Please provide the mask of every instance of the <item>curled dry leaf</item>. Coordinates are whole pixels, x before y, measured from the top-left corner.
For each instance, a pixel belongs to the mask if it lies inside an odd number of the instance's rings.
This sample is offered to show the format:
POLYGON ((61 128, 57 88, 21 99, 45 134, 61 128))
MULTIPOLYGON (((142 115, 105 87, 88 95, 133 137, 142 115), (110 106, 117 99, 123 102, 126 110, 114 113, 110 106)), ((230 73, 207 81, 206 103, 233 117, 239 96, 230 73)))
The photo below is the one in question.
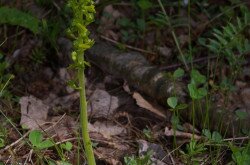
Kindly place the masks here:
POLYGON ((146 109, 153 113, 154 113, 159 116, 165 119, 167 118, 167 115, 164 113, 162 112, 164 111, 163 108, 159 107, 161 106, 153 105, 143 98, 139 93, 135 92, 134 91, 133 97, 136 101, 137 105, 142 108, 146 109))
POLYGON ((189 139, 193 138, 197 140, 198 140, 202 137, 201 136, 195 135, 194 133, 194 135, 191 133, 182 132, 177 130, 174 132, 174 130, 167 127, 165 129, 165 135, 168 136, 173 136, 185 138, 191 138, 189 139))

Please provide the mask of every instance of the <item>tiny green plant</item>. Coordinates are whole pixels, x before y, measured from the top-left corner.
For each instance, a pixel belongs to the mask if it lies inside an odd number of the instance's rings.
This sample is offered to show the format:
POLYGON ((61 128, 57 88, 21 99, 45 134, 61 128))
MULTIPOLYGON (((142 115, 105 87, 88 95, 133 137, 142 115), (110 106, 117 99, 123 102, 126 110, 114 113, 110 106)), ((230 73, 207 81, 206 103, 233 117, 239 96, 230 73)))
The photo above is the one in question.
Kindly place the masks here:
POLYGON ((67 151, 71 151, 73 146, 71 142, 68 142, 60 144, 60 147, 65 150, 67 151))
POLYGON ((222 143, 223 138, 222 137, 220 133, 216 131, 213 131, 211 134, 210 130, 206 129, 204 129, 203 128, 202 133, 210 142, 218 143, 222 143))
POLYGON ((54 146, 54 142, 53 141, 49 139, 43 140, 43 135, 41 131, 35 130, 33 131, 31 131, 29 135, 29 140, 34 148, 40 150, 46 149, 51 147, 54 146))
POLYGON ((193 164, 196 165, 200 164, 200 160, 198 159, 198 155, 203 153, 208 149, 203 145, 205 144, 198 144, 198 143, 195 139, 191 139, 190 143, 186 145, 186 152, 182 151, 180 151, 185 161, 185 163, 189 164, 193 164))
POLYGON ((249 145, 241 147, 234 146, 233 144, 229 144, 230 148, 232 152, 232 155, 233 161, 239 165, 248 165, 250 161, 250 149, 249 145))
POLYGON ((92 0, 69 0, 69 6, 72 10, 73 18, 69 32, 70 36, 74 39, 73 46, 74 51, 72 53, 72 58, 74 62, 71 66, 77 70, 78 87, 77 88, 80 93, 80 123, 83 141, 84 146, 88 164, 91 165, 96 165, 91 141, 89 136, 88 129, 87 103, 86 97, 85 86, 85 74, 84 76, 85 65, 88 63, 84 59, 84 54, 85 50, 90 48, 94 44, 93 40, 89 39, 89 32, 86 27, 94 20, 94 12, 95 14, 94 1, 92 0))
POLYGON ((44 139, 43 134, 41 131, 37 130, 34 130, 29 133, 29 142, 30 142, 33 149, 34 149, 38 156, 40 160, 45 159, 45 161, 51 164, 53 161, 45 157, 41 156, 42 151, 52 147, 55 147, 58 153, 62 160, 62 161, 59 162, 68 163, 65 160, 63 153, 63 149, 65 151, 70 151, 72 148, 72 143, 68 142, 67 142, 60 144, 60 149, 53 140, 49 138, 50 139, 44 139))
MULTIPOLYGON (((176 147, 176 136, 175 138, 176 131, 177 129, 181 130, 183 129, 180 123, 179 114, 179 110, 185 109, 187 108, 187 104, 184 104, 178 103, 178 98, 176 96, 172 96, 167 99, 167 104, 171 109, 169 110, 173 111, 173 114, 171 118, 171 124, 173 125, 174 135, 174 147, 176 147)), ((175 70, 171 77, 173 78, 174 84, 178 79, 182 78, 184 74, 184 70, 180 68, 176 69, 178 70, 175 70)), ((175 95, 175 90, 174 93, 175 95)))
POLYGON ((134 156, 126 157, 124 157, 124 161, 126 165, 151 165, 153 163, 151 159, 152 155, 152 152, 150 151, 148 151, 145 155, 136 157, 137 156, 132 155, 134 156))
POLYGON ((150 140, 151 138, 152 140, 152 132, 150 128, 147 127, 143 129, 143 133, 146 138, 150 140))

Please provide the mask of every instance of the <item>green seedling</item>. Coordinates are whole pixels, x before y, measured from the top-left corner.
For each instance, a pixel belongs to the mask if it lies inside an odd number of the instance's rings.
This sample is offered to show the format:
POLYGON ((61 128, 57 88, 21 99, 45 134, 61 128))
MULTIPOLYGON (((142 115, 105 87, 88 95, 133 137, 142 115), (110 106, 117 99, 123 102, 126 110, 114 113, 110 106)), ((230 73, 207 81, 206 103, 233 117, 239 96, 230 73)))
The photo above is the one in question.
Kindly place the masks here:
POLYGON ((71 151, 71 150, 73 146, 71 142, 65 142, 67 143, 60 144, 60 147, 65 150, 67 151, 71 151))
POLYGON ((35 130, 33 131, 31 131, 29 135, 29 140, 34 148, 40 150, 46 149, 54 146, 56 144, 51 140, 49 139, 43 140, 43 136, 41 131, 35 130))
POLYGON ((239 120, 243 120, 247 118, 248 114, 248 113, 242 110, 237 110, 236 109, 235 114, 238 118, 239 120))
POLYGON ((188 85, 188 89, 189 91, 190 97, 195 100, 198 100, 206 96, 207 94, 207 90, 205 86, 206 84, 206 77, 203 75, 197 70, 193 69, 191 72, 190 77, 191 75, 191 81, 188 85), (202 85, 204 87, 198 87, 202 85))
POLYGON ((169 97, 167 100, 168 107, 169 105, 171 108, 170 110, 174 112, 174 113, 171 118, 171 122, 173 126, 174 132, 174 148, 176 145, 176 139, 175 135, 176 133, 176 129, 183 130, 183 128, 180 123, 179 114, 178 110, 186 109, 187 107, 187 105, 185 104, 178 104, 178 100, 177 97, 169 97))
POLYGON ((210 130, 206 129, 204 129, 203 131, 202 129, 202 134, 209 140, 212 142, 220 144, 221 142, 222 144, 223 139, 221 134, 219 132, 215 131, 214 130, 211 134, 210 130))
POLYGON ((145 154, 147 155, 137 157, 133 155, 133 156, 128 157, 124 157, 124 159, 125 165, 151 165, 152 163, 152 162, 151 158, 153 153, 151 152, 153 151, 149 151, 145 154))
POLYGON ((152 130, 151 132, 150 128, 146 127, 148 128, 144 128, 143 131, 143 133, 146 138, 150 140, 151 138, 152 140, 152 130))
POLYGON ((234 145, 230 143, 229 145, 232 152, 232 157, 234 161, 237 165, 248 165, 250 161, 250 149, 249 145, 248 145, 244 147, 240 147, 234 146, 234 145))
POLYGON ((190 143, 186 145, 186 152, 182 151, 180 151, 184 159, 185 163, 190 164, 199 165, 200 163, 200 159, 199 161, 198 155, 199 155, 205 152, 207 149, 208 148, 204 147, 204 144, 198 144, 196 140, 192 139, 191 139, 190 143))

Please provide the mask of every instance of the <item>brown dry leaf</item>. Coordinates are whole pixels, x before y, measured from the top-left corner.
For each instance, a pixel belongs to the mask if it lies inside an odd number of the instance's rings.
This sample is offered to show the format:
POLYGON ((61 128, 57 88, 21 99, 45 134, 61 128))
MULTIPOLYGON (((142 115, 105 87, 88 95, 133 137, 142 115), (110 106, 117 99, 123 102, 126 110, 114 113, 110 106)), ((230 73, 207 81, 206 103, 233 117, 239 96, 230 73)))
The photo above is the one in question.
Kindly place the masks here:
POLYGON ((111 115, 113 115, 114 111, 118 108, 119 104, 118 103, 118 98, 110 95, 109 93, 103 90, 97 89, 96 89, 91 96, 88 101, 88 113, 93 117, 99 118, 108 117, 111 115))
POLYGON ((192 133, 194 130, 194 133, 199 134, 200 134, 200 131, 193 127, 193 125, 189 123, 185 123, 184 122, 183 127, 186 133, 187 132, 192 133))
POLYGON ((56 123, 47 133, 51 136, 52 136, 56 135, 61 141, 66 139, 70 137, 70 135, 76 131, 77 131, 78 125, 77 121, 73 118, 69 116, 65 115, 66 116, 56 116, 51 119, 51 122, 56 123))
POLYGON ((90 132, 91 139, 94 141, 98 142, 98 144, 95 150, 95 154, 98 159, 101 160, 105 161, 108 164, 114 165, 118 165, 123 164, 119 161, 124 158, 125 155, 129 155, 135 152, 135 148, 128 145, 129 144, 124 141, 126 140, 120 140, 125 138, 114 136, 109 139, 105 138, 102 134, 95 132, 90 132))
POLYGON ((119 161, 119 157, 116 157, 115 155, 116 151, 113 150, 115 149, 104 147, 98 147, 95 151, 95 156, 96 154, 99 160, 103 160, 109 164, 112 165, 121 165, 123 164, 119 161))
POLYGON ((69 109, 80 96, 79 92, 74 92, 72 93, 71 93, 65 96, 59 97, 53 93, 50 93, 48 97, 44 100, 44 104, 45 103, 51 107, 61 106, 61 108, 65 109, 69 109))
POLYGON ((103 122, 103 123, 98 121, 93 124, 90 124, 89 122, 89 130, 90 132, 94 132, 102 134, 104 138, 110 139, 112 135, 113 136, 118 135, 125 134, 127 133, 126 129, 117 125, 116 125, 111 122, 103 122))
POLYGON ((21 124, 23 128, 27 128, 32 130, 35 129, 39 128, 40 126, 44 124, 47 118, 48 110, 49 110, 49 106, 45 105, 41 100, 36 98, 33 96, 23 96, 25 97, 21 97, 20 102, 19 102, 21 106, 21 119, 20 124, 21 124))
POLYGON ((187 138, 191 138, 189 139, 193 138, 197 140, 198 140, 202 137, 201 136, 195 135, 194 133, 194 135, 191 133, 182 132, 177 130, 176 129, 175 133, 173 129, 169 129, 167 126, 165 129, 165 132, 164 132, 166 136, 173 136, 187 138))
POLYGON ((165 119, 167 118, 166 114, 163 113, 164 109, 159 106, 153 105, 143 98, 139 93, 135 92, 134 91, 133 97, 136 101, 137 105, 154 113, 159 116, 164 118, 165 119))

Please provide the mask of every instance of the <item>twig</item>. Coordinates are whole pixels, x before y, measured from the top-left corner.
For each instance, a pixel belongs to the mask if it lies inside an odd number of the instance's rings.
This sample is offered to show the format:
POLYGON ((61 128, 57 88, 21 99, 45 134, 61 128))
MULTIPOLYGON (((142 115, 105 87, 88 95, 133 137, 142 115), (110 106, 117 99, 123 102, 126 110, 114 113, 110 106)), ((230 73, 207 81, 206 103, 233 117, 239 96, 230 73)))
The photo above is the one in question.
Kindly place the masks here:
POLYGON ((235 137, 231 138, 228 138, 223 140, 223 141, 227 141, 240 140, 246 140, 250 139, 248 136, 246 137, 239 137, 233 138, 235 137))
POLYGON ((5 149, 0 150, 0 152, 3 152, 7 150, 17 144, 21 141, 26 137, 28 136, 28 134, 32 131, 29 131, 27 132, 20 138, 14 142, 4 148, 5 149))
MULTIPOLYGON (((29 130, 29 131, 25 133, 25 134, 20 137, 22 138, 20 138, 14 142, 4 148, 5 149, 0 150, 0 152, 3 152, 14 146, 24 139, 26 137, 27 137, 32 130, 29 130)), ((64 117, 66 115, 64 114, 56 123, 47 128, 48 129, 42 130, 45 132, 49 130, 59 123, 64 117)))
POLYGON ((105 36, 101 35, 101 38, 110 42, 116 45, 121 45, 121 44, 125 46, 126 48, 140 52, 149 54, 154 55, 156 55, 156 53, 142 49, 138 48, 128 45, 124 44, 109 38, 105 36))
MULTIPOLYGON (((168 70, 175 69, 175 68, 183 66, 183 64, 182 63, 178 63, 176 64, 175 64, 167 66, 160 67, 160 70, 168 70)), ((209 59, 214 59, 218 57, 216 56, 211 56, 209 57, 203 57, 193 60, 192 64, 193 63, 196 63, 211 60, 209 59)), ((192 62, 187 62, 187 64, 190 64, 192 62)))

